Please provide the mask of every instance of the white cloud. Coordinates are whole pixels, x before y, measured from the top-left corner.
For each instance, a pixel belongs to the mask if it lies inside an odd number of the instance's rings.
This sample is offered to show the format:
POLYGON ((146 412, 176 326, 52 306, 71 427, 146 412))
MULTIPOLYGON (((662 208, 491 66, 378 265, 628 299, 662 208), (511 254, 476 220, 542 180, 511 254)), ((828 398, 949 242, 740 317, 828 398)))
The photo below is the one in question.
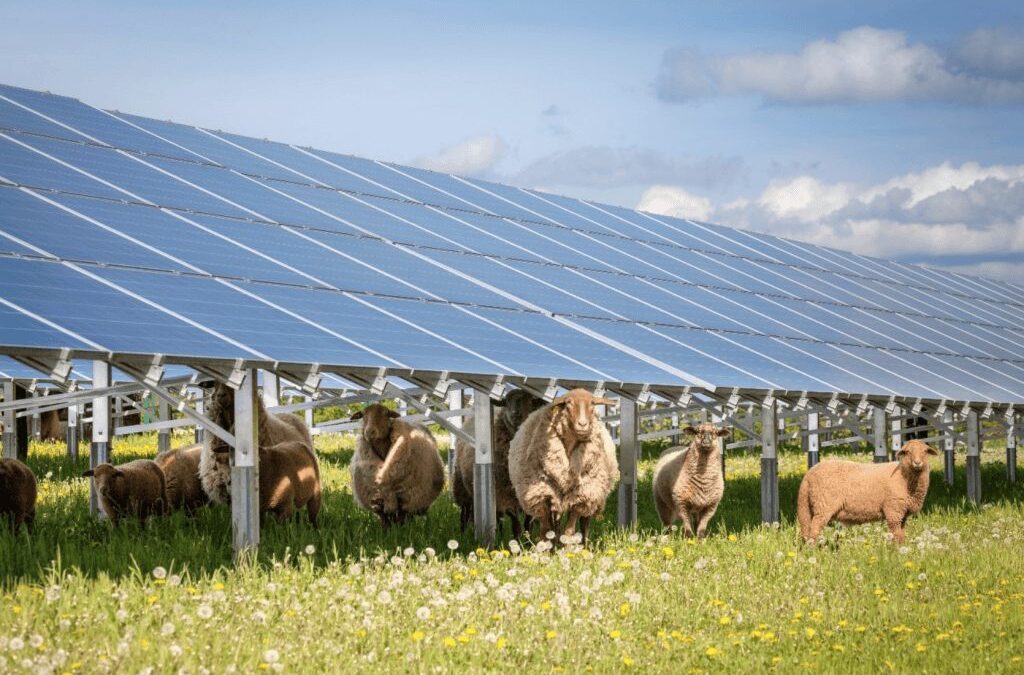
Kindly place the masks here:
MULTIPOLYGON (((678 50, 666 54, 657 83, 657 94, 665 100, 684 101, 712 94, 756 94, 773 101, 793 103, 826 103, 860 101, 928 100, 967 103, 1024 101, 1024 83, 985 71, 969 72, 951 66, 943 55, 927 45, 908 42, 906 32, 864 26, 840 33, 835 40, 818 40, 805 44, 797 53, 757 52, 705 58, 690 50, 678 50)), ((973 57, 1002 63, 1015 60, 1017 56, 979 55, 973 57)))
POLYGON ((470 177, 486 175, 503 159, 509 148, 502 138, 496 135, 485 135, 471 138, 443 149, 433 155, 420 157, 413 161, 416 166, 437 171, 470 177))
MULTIPOLYGON (((757 197, 716 205, 701 197, 681 190, 677 202, 682 209, 687 203, 704 207, 707 220, 869 255, 931 260, 937 266, 944 259, 956 260, 957 271, 994 276, 1019 283, 1024 277, 1024 263, 1013 262, 1017 255, 1024 262, 1024 165, 984 166, 971 162, 957 166, 947 163, 899 176, 877 185, 859 186, 849 183, 828 183, 806 175, 771 182, 757 197)), ((659 185, 646 192, 639 208, 650 208, 655 196, 672 195, 675 188, 659 185)), ((662 212, 672 216, 673 202, 667 197, 661 200, 662 212)))
POLYGON ((637 206, 638 210, 680 218, 706 221, 711 215, 713 208, 710 200, 693 194, 681 188, 667 185, 654 185, 644 192, 637 206))
POLYGON ((963 66, 973 71, 998 76, 1019 77, 1024 76, 1024 32, 1001 27, 976 30, 964 38, 956 52, 956 56, 963 66))

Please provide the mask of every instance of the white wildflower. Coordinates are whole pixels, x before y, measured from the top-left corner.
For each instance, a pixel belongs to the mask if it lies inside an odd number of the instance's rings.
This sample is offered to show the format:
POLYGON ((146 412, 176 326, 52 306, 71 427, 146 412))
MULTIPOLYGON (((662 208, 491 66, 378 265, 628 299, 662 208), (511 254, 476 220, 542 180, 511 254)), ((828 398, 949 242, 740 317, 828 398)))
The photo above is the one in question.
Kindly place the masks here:
POLYGON ((454 540, 449 540, 447 546, 449 550, 454 551, 458 549, 459 545, 458 541, 454 540))
POLYGON ((199 606, 197 610, 197 614, 200 618, 205 619, 210 619, 213 615, 213 611, 212 606, 205 604, 199 606))
POLYGON ((167 578, 167 570, 161 566, 157 566, 152 570, 152 574, 154 578, 159 580, 167 578))
POLYGON ((277 663, 279 659, 279 654, 277 650, 273 649, 269 649, 263 652, 263 659, 266 663, 270 664, 277 663))
POLYGON ((175 626, 173 623, 167 622, 162 625, 161 630, 161 635, 168 636, 172 635, 175 631, 175 626))
POLYGON ((305 547, 304 551, 307 556, 311 556, 315 554, 316 550, 316 548, 313 544, 309 544, 305 547))
POLYGON ((430 609, 424 606, 422 606, 416 610, 416 617, 422 621, 426 621, 430 616, 430 609))

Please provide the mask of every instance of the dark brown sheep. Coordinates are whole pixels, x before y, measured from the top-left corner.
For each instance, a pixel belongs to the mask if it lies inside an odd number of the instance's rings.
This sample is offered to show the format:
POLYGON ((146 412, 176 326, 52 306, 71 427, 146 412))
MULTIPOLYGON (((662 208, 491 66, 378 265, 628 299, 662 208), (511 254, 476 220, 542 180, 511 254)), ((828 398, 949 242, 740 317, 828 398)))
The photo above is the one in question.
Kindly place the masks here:
POLYGON ((158 464, 151 460, 137 460, 116 466, 105 463, 83 473, 83 477, 93 477, 101 508, 116 527, 121 518, 127 516, 136 516, 144 523, 151 515, 163 515, 166 511, 168 503, 165 476, 158 464))
POLYGON ((209 503, 209 498, 203 489, 199 474, 199 467, 202 450, 202 444, 196 444, 159 453, 154 460, 164 472, 167 491, 169 510, 182 509, 191 514, 198 508, 209 503))
POLYGON ((0 458, 0 518, 8 520, 12 530, 16 530, 24 523, 29 530, 34 523, 37 494, 36 480, 33 473, 29 467, 19 460, 11 458, 0 458))

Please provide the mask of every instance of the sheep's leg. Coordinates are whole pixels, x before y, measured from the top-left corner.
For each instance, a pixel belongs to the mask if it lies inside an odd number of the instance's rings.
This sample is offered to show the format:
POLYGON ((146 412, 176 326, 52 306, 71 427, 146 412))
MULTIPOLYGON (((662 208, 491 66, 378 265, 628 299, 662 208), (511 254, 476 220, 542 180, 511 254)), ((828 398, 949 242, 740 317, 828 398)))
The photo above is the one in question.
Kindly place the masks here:
POLYGON ((700 514, 697 527, 697 537, 701 539, 705 538, 707 526, 717 510, 717 504, 704 509, 704 511, 700 514))
POLYGON ((582 537, 581 542, 583 546, 586 546, 590 521, 590 517, 580 517, 580 532, 582 537))
POLYGON ((664 527, 669 527, 675 519, 676 515, 676 511, 675 507, 670 500, 666 500, 660 493, 655 492, 655 502, 657 511, 660 519, 664 527))
POLYGON ((472 517, 471 507, 464 505, 460 505, 460 531, 465 532, 468 524, 472 517))
POLYGON ((898 545, 902 545, 905 541, 905 537, 903 525, 903 520, 900 516, 887 514, 886 517, 886 521, 891 533, 892 533, 894 542, 898 545))
POLYGON ((691 517, 689 509, 687 505, 683 505, 683 507, 678 510, 678 514, 683 525, 684 532, 687 537, 693 537, 694 533, 691 522, 691 517))
POLYGON ((512 533, 513 539, 517 540, 521 539, 523 531, 519 517, 516 513, 513 512, 508 514, 508 516, 512 533))
POLYGON ((310 523, 314 528, 318 528, 318 516, 321 506, 321 494, 316 494, 308 501, 306 506, 308 518, 310 523))
POLYGON ((809 544, 815 542, 819 537, 824 529, 832 519, 833 514, 829 513, 823 514, 815 514, 812 518, 808 526, 805 541, 809 544))
POLYGON ((562 531, 565 536, 570 538, 574 536, 576 532, 576 527, 580 516, 575 509, 571 509, 567 517, 566 523, 562 531))

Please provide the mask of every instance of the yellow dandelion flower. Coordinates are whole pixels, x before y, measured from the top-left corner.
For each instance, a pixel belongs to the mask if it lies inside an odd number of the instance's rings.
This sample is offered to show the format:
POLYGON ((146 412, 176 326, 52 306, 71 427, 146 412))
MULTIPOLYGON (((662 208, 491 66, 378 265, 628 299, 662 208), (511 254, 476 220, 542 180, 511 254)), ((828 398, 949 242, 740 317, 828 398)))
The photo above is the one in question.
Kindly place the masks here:
POLYGON ((496 640, 495 645, 497 649, 504 649, 507 643, 506 637, 500 637, 496 640))
POLYGON ((618 640, 621 636, 621 631, 617 629, 614 629, 608 633, 610 638, 618 640))
POLYGON ((710 646, 705 650, 705 654, 710 657, 714 657, 720 654, 720 650, 714 646, 710 646))
POLYGON ((457 646, 457 643, 455 639, 449 636, 443 639, 443 645, 448 648, 453 648, 457 646))
POLYGON ((778 665, 782 661, 782 657, 780 656, 773 656, 770 662, 774 665, 778 665))
POLYGON ((546 639, 550 640, 556 638, 558 634, 555 630, 548 630, 546 633, 546 639))
POLYGON ((470 626, 465 629, 465 633, 468 635, 472 636, 477 634, 477 630, 474 626, 470 626))
POLYGON ((674 557, 674 552, 673 548, 665 546, 662 550, 664 557, 670 559, 674 557))
POLYGON ((833 651, 835 651, 841 653, 845 651, 845 646, 841 644, 834 644, 832 647, 833 651))
POLYGON ((624 603, 620 605, 619 612, 621 617, 626 617, 630 613, 631 609, 629 603, 624 603))
POLYGON ((737 536, 734 534, 729 534, 728 537, 728 541, 733 542, 737 541, 737 536))
POLYGON ((817 633, 816 629, 815 629, 811 627, 807 627, 805 630, 805 636, 809 639, 813 639, 817 633))
POLYGON ((225 587, 223 583, 219 582, 218 582, 213 585, 214 590, 224 590, 225 587))
POLYGON ((723 626, 725 626, 731 624, 732 622, 731 618, 727 616, 722 616, 719 620, 719 624, 723 626))
POLYGON ((922 643, 917 643, 915 646, 915 650, 920 653, 926 651, 927 647, 922 643))
POLYGON ((622 658, 622 662, 624 666, 629 667, 633 666, 634 662, 632 658, 631 658, 627 655, 623 655, 622 658))
POLYGON ((426 636, 424 632, 420 630, 415 630, 411 635, 411 639, 415 642, 419 642, 423 640, 426 636))

